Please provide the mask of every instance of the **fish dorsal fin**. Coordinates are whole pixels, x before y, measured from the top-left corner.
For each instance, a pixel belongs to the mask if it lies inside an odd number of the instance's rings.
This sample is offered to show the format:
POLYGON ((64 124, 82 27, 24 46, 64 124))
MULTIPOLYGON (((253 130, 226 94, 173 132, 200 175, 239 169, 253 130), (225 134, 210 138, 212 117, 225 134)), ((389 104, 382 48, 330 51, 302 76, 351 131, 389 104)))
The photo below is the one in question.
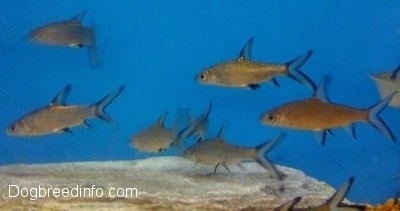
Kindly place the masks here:
POLYGON ((314 96, 313 97, 318 99, 324 102, 330 102, 330 101, 327 95, 326 91, 329 84, 331 80, 331 77, 329 75, 325 75, 321 83, 319 84, 314 92, 314 96))
POLYGON ((393 72, 390 76, 390 79, 393 81, 397 79, 397 76, 400 71, 400 64, 393 72))
POLYGON ((164 123, 167 116, 169 112, 167 111, 163 113, 158 119, 156 123, 158 125, 164 126, 164 123))
POLYGON ((216 139, 221 140, 223 139, 223 131, 225 124, 222 124, 220 128, 216 137, 216 139))
POLYGON ((341 186, 331 198, 330 197, 326 203, 330 205, 329 206, 331 210, 335 210, 342 201, 347 194, 352 185, 354 181, 354 177, 350 177, 348 181, 341 186))
POLYGON ((66 98, 69 94, 71 89, 71 85, 69 84, 65 86, 52 100, 50 104, 51 106, 56 105, 65 105, 65 100, 66 98))
POLYGON ((246 43, 241 50, 238 58, 240 60, 251 60, 251 49, 254 38, 255 37, 251 37, 246 43))
POLYGON ((80 24, 82 20, 82 19, 85 15, 87 13, 87 9, 83 11, 71 18, 70 21, 71 22, 80 24))

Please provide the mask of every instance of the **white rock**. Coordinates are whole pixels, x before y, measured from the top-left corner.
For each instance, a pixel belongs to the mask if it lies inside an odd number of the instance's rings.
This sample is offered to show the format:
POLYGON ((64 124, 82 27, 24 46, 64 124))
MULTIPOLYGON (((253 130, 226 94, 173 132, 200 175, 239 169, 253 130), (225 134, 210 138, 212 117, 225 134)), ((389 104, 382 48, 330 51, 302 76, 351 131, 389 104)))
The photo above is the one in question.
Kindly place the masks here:
POLYGON ((88 162, 26 165, 13 165, 0 167, 0 210, 25 210, 29 208, 40 210, 143 210, 151 209, 162 210, 239 210, 243 209, 258 210, 271 210, 284 202, 298 196, 303 196, 299 206, 314 206, 320 204, 333 194, 334 190, 326 184, 306 176, 300 171, 278 165, 278 169, 288 176, 282 181, 274 180, 269 173, 256 163, 244 163, 245 171, 235 166, 230 167, 232 173, 227 172, 224 168, 219 168, 216 175, 212 175, 214 166, 197 165, 183 158, 172 157, 155 157, 142 160, 128 161, 88 162), (137 198, 133 189, 131 194, 113 198, 108 196, 109 190, 113 195, 118 188, 127 193, 127 188, 137 188, 137 198), (69 196, 63 197, 60 192, 59 197, 53 196, 55 188, 68 188, 69 196), (39 185, 42 189, 42 193, 49 194, 44 197, 38 197, 34 190, 39 190, 39 185), (25 194, 22 188, 30 190, 31 194, 26 197, 20 196, 25 194), (97 197, 95 191, 103 191, 102 197, 97 197), (17 186, 21 194, 17 197, 10 197, 10 190, 12 196, 17 195, 17 186), (77 195, 81 190, 81 197, 72 197, 77 195))

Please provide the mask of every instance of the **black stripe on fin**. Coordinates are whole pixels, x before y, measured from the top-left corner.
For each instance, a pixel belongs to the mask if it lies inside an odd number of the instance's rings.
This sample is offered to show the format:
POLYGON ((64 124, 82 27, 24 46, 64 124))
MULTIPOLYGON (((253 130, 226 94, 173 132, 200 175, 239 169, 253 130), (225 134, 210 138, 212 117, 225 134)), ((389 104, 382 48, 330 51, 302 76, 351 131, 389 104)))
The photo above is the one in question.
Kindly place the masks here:
POLYGON ((260 86, 259 84, 248 84, 247 86, 252 90, 255 90, 261 87, 260 86))
POLYGON ((400 71, 400 64, 393 72, 390 76, 390 78, 393 82, 397 77, 397 76, 400 71))
POLYGON ((115 122, 112 119, 110 115, 106 113, 104 109, 117 97, 120 95, 123 90, 124 90, 125 86, 120 86, 119 88, 102 99, 93 105, 95 110, 95 114, 101 119, 108 122, 109 123, 114 125, 117 126, 115 122))
POLYGON ((352 210, 356 211, 357 210, 365 210, 365 206, 359 205, 349 205, 342 203, 342 200, 345 198, 353 183, 355 178, 354 177, 350 177, 348 181, 341 186, 336 192, 326 203, 329 204, 329 208, 332 210, 336 210, 336 208, 341 208, 339 207, 345 208, 349 208, 345 210, 352 210))
POLYGON ((69 20, 72 22, 78 23, 80 24, 82 20, 83 16, 84 17, 88 10, 87 9, 83 11, 76 15, 69 20))
POLYGON ((246 43, 241 50, 239 55, 239 59, 250 60, 251 60, 251 49, 254 38, 255 37, 251 37, 246 43))

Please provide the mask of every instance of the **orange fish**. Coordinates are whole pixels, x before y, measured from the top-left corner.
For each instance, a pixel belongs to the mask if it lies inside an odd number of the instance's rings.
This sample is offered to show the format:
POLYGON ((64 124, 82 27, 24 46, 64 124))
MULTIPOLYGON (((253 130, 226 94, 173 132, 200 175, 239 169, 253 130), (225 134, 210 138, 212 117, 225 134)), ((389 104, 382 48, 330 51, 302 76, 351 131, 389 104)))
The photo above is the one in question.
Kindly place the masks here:
POLYGON ((313 96, 307 99, 290 102, 266 112, 260 116, 260 119, 263 124, 282 127, 304 130, 312 130, 320 137, 322 145, 324 145, 327 132, 331 133, 330 128, 343 127, 355 138, 356 138, 354 123, 359 122, 367 122, 375 128, 382 132, 386 137, 395 142, 395 138, 392 132, 384 122, 378 115, 382 111, 397 92, 391 94, 383 99, 378 103, 366 109, 361 109, 339 104, 332 103, 327 100, 325 96, 325 81, 316 89, 313 96))

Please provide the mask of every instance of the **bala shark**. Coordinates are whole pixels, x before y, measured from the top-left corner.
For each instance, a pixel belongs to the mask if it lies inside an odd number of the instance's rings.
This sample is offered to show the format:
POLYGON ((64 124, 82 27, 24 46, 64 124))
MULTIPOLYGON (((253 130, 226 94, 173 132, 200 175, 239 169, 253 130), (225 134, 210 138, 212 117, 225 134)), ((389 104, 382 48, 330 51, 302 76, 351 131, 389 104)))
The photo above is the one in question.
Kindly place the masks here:
POLYGON ((368 108, 364 109, 355 108, 348 106, 329 102, 325 95, 325 82, 327 78, 324 81, 314 92, 314 94, 311 98, 290 102, 268 111, 261 115, 260 119, 263 124, 282 127, 305 130, 311 130, 315 132, 318 137, 322 140, 321 144, 324 145, 327 132, 331 133, 330 128, 343 127, 356 139, 354 124, 356 122, 367 122, 375 128, 382 132, 386 137, 395 142, 396 141, 394 135, 384 122, 378 115, 386 106, 396 93, 395 92, 386 97, 376 104, 368 108))
POLYGON ((50 23, 32 30, 26 34, 26 39, 34 42, 47 45, 65 46, 69 47, 78 48, 87 47, 90 64, 93 68, 100 66, 100 62, 98 56, 96 48, 96 37, 95 33, 93 29, 82 25, 81 21, 83 17, 86 13, 86 11, 84 11, 79 14, 68 20, 50 23))
POLYGON ((170 129, 165 127, 164 123, 168 112, 161 115, 155 124, 148 127, 143 130, 135 135, 131 139, 131 146, 141 151, 150 152, 162 152, 174 143, 177 126, 177 123, 174 129, 170 129))
POLYGON ((184 157, 197 163, 209 164, 215 166, 214 171, 214 175, 216 172, 218 167, 222 166, 230 172, 228 165, 236 165, 240 167, 240 164, 245 161, 255 161, 262 166, 267 169, 271 171, 274 178, 283 179, 283 174, 279 172, 273 164, 265 157, 265 153, 271 150, 277 143, 281 141, 284 135, 283 134, 271 141, 265 143, 259 146, 251 148, 246 148, 233 145, 226 142, 222 137, 222 126, 216 138, 208 140, 201 141, 185 150, 184 157))
POLYGON ((301 199, 301 197, 297 197, 290 201, 285 203, 279 207, 274 210, 277 211, 362 211, 366 209, 366 206, 360 205, 351 205, 345 204, 342 202, 352 185, 354 181, 354 177, 351 177, 346 183, 342 185, 340 189, 331 197, 324 203, 321 205, 316 207, 300 208, 294 208, 294 207, 301 199))
POLYGON ((55 133, 66 132, 71 132, 70 127, 81 125, 89 125, 85 122, 89 119, 97 117, 110 123, 116 125, 109 114, 105 113, 104 109, 124 90, 124 86, 122 86, 118 89, 92 105, 65 105, 64 101, 71 89, 71 85, 67 85, 61 92, 59 92, 49 105, 35 110, 23 116, 7 127, 6 131, 9 136, 37 136, 55 133))
POLYGON ((217 64, 208 68, 196 76, 199 83, 214 85, 236 87, 247 87, 254 90, 260 87, 260 83, 266 82, 272 80, 277 87, 279 85, 276 79, 277 76, 287 76, 305 85, 310 86, 310 79, 303 73, 298 70, 308 59, 311 55, 313 51, 309 51, 305 54, 294 59, 293 60, 283 64, 279 64, 256 62, 250 60, 250 49, 254 39, 252 36, 244 46, 241 51, 238 58, 217 64))

